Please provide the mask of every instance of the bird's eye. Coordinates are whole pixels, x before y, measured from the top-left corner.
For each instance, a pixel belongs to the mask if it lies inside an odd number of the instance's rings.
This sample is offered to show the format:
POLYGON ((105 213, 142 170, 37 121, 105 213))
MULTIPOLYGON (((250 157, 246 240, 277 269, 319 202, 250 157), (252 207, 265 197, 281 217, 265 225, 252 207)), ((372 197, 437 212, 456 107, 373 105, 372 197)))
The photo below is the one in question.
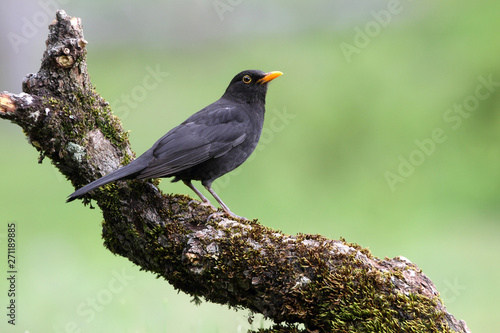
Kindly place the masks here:
POLYGON ((251 82, 252 80, 250 76, 249 75, 245 75, 242 80, 243 82, 247 84, 251 82))

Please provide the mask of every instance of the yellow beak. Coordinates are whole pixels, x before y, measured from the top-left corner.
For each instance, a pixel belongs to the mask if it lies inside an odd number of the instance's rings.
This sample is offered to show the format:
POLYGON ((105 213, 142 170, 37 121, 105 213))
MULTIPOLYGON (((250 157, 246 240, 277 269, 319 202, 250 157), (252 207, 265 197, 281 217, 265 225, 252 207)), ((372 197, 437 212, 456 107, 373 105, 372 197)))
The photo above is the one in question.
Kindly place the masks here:
POLYGON ((258 80, 257 83, 262 84, 266 83, 282 75, 283 73, 279 71, 274 71, 266 73, 264 77, 258 80))

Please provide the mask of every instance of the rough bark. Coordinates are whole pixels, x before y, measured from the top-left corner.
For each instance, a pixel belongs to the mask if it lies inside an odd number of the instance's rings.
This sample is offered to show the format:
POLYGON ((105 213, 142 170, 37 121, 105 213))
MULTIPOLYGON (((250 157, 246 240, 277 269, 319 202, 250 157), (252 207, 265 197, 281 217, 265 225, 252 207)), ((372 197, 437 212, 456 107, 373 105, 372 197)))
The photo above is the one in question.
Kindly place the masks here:
MULTIPOLYGON (((103 236, 105 246, 111 251, 127 258, 144 269, 164 278, 176 288, 195 297, 237 308, 244 308, 272 319, 276 324, 272 329, 259 331, 289 332, 470 332, 464 321, 457 320, 447 312, 432 281, 414 264, 402 257, 379 259, 372 256, 368 250, 341 240, 330 240, 318 235, 289 236, 253 221, 233 220, 223 218, 207 219, 213 212, 210 208, 190 203, 190 198, 180 195, 164 195, 158 189, 154 180, 146 181, 120 181, 93 192, 92 197, 103 212, 103 236)), ((0 117, 9 120, 22 127, 30 142, 40 153, 40 161, 46 156, 77 188, 108 173, 133 158, 127 136, 117 118, 113 116, 107 102, 96 93, 90 81, 86 66, 86 43, 79 18, 70 17, 60 10, 51 26, 39 73, 27 75, 23 83, 23 93, 17 95, 6 92, 0 94, 0 117)))

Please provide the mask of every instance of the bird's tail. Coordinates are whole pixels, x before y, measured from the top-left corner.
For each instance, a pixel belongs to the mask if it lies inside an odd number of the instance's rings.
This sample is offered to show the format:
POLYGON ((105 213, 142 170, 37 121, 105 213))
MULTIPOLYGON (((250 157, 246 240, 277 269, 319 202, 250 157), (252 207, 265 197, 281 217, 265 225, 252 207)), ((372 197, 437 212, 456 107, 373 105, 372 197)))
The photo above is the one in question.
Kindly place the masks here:
POLYGON ((97 188, 114 181, 122 179, 128 179, 133 178, 134 174, 144 169, 144 166, 138 158, 127 165, 110 173, 105 176, 98 179, 84 186, 73 193, 69 196, 66 202, 70 202, 76 199, 80 198, 87 193, 97 188))

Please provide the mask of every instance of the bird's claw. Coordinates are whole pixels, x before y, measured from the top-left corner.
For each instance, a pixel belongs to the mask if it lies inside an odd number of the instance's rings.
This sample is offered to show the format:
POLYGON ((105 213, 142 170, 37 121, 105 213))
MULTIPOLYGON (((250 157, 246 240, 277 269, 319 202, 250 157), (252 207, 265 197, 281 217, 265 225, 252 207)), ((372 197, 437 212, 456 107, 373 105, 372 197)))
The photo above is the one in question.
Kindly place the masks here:
POLYGON ((214 210, 218 210, 208 201, 201 201, 194 199, 188 202, 188 207, 192 205, 193 204, 197 204, 199 206, 209 207, 213 209, 214 210))
POLYGON ((225 216, 238 220, 250 221, 247 218, 239 216, 235 214, 230 211, 218 211, 217 208, 212 205, 209 200, 205 201, 201 201, 193 199, 189 202, 188 203, 188 208, 192 204, 197 204, 198 206, 202 206, 212 208, 215 212, 209 215, 206 221, 212 220, 210 219, 218 220, 222 219, 225 216))
POLYGON ((224 214, 223 212, 217 211, 209 215, 206 221, 207 222, 211 220, 212 219, 217 221, 221 219, 222 219, 222 218, 224 214))
POLYGON ((222 219, 224 217, 228 217, 233 219, 240 220, 249 221, 247 218, 239 216, 229 211, 230 212, 222 211, 216 211, 208 216, 207 221, 207 222, 211 219, 218 220, 222 219))

